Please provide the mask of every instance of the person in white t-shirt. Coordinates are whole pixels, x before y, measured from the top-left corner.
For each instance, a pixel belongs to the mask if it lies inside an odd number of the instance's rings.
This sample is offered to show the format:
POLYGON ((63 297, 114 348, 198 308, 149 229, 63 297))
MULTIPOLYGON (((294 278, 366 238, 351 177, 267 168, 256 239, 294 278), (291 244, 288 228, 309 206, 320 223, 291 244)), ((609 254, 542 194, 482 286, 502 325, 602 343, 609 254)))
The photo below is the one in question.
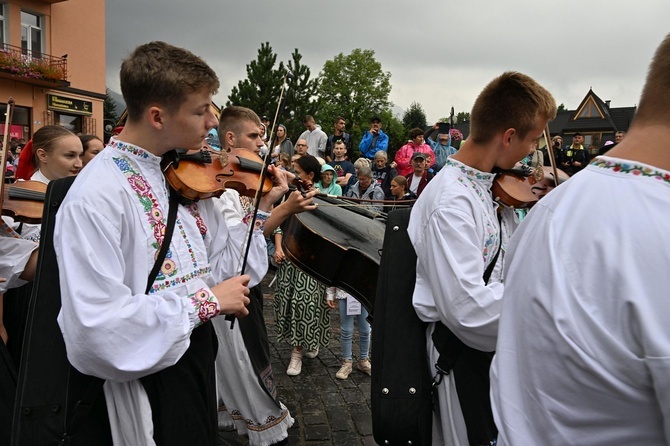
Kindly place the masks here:
POLYGON ((536 204, 513 237, 506 266, 506 282, 496 353, 491 370, 491 399, 496 423, 499 429, 498 445, 655 445, 670 444, 670 331, 666 273, 670 270, 668 214, 670 207, 670 116, 670 34, 655 53, 635 116, 625 139, 605 155, 598 158, 536 204))

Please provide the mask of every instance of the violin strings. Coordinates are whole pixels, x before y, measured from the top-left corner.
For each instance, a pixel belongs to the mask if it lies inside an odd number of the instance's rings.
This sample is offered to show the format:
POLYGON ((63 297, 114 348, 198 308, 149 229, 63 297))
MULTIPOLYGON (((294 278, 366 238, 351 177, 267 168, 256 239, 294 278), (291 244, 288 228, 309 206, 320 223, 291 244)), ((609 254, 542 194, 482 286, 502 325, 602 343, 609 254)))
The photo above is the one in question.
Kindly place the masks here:
POLYGON ((33 191, 26 189, 18 187, 10 187, 9 192, 9 198, 20 198, 24 199, 40 201, 44 201, 45 197, 45 193, 43 192, 33 191))
MULTIPOLYGON (((319 207, 329 206, 334 207, 355 207, 366 208, 371 205, 359 204, 355 203, 349 204, 339 204, 323 203, 319 203, 318 206, 319 207)), ((407 207, 411 207, 411 205, 397 204, 398 205, 393 205, 394 208, 407 207)))

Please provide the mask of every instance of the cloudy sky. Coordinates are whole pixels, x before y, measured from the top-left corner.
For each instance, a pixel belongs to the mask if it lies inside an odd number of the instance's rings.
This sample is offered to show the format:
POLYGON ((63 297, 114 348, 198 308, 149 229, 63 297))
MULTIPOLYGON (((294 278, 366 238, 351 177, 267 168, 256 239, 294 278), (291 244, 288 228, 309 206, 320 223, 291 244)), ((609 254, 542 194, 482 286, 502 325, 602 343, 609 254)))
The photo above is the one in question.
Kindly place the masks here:
POLYGON ((602 100, 610 100, 614 107, 637 105, 648 65, 655 49, 669 31, 670 0, 639 0, 632 2, 614 2, 610 0, 335 0, 106 0, 107 86, 120 93, 118 74, 121 61, 138 45, 153 40, 162 40, 188 49, 202 57, 214 68, 221 80, 221 90, 214 100, 222 105, 235 84, 246 76, 245 65, 255 58, 261 43, 268 41, 280 60, 287 61, 296 47, 315 77, 325 62, 340 53, 349 54, 354 48, 373 49, 384 70, 391 73, 392 90, 390 98, 399 108, 406 109, 414 100, 422 105, 430 122, 447 116, 452 105, 456 111, 469 111, 478 93, 487 82, 507 69, 520 71, 532 76, 551 91, 559 104, 564 103, 568 109, 576 108, 591 87, 602 100))

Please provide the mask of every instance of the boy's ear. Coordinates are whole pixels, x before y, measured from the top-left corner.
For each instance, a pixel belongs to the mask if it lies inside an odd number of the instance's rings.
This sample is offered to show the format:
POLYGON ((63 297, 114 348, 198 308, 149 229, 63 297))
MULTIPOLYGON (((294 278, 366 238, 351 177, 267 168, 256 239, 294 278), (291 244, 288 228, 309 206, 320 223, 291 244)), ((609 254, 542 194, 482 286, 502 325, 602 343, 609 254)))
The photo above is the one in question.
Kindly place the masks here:
POLYGON ((151 126, 159 130, 163 128, 164 122, 164 117, 165 111, 161 107, 157 106, 152 106, 147 109, 146 113, 148 117, 149 122, 151 126))
POLYGON ((511 144, 513 138, 516 134, 517 133, 515 129, 513 128, 509 128, 503 133, 502 140, 503 145, 507 146, 511 144))
POLYGON ((225 141, 227 147, 235 148, 236 146, 236 134, 232 131, 228 130, 230 131, 225 132, 223 140, 225 141))

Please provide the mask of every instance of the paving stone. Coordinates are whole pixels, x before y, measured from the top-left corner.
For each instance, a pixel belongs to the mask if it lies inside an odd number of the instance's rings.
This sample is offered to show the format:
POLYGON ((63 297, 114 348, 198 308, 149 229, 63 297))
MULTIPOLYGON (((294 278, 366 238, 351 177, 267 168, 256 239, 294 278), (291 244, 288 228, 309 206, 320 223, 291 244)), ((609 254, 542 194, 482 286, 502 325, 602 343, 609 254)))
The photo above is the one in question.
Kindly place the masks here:
POLYGON ((349 411, 352 415, 353 416, 357 415, 364 416, 369 416, 371 419, 371 414, 370 409, 367 405, 363 404, 357 403, 352 404, 350 401, 348 401, 349 411))
MULTIPOLYGON (((345 410, 338 410, 326 409, 332 432, 355 432, 355 426, 352 419, 350 414, 345 410)), ((340 443, 334 443, 337 444, 342 444, 340 443)))
POLYGON ((370 417, 366 415, 354 414, 353 416, 353 420, 359 434, 363 436, 368 435, 372 435, 373 432, 372 427, 372 422, 370 417))
POLYGON ((304 437, 306 441, 324 441, 331 440, 331 428, 327 425, 306 425, 304 431, 304 437))
POLYGON ((304 414, 308 414, 321 413, 324 411, 324 407, 319 396, 316 394, 302 400, 300 404, 301 405, 301 409, 304 414))
POLYGON ((330 407, 337 410, 343 410, 342 407, 347 405, 347 403, 339 392, 333 392, 331 393, 323 393, 320 395, 322 402, 326 408, 327 412, 330 407))
POLYGON ((347 389, 343 389, 342 394, 345 400, 349 403, 361 403, 365 401, 365 396, 363 395, 358 387, 347 389))
POLYGON ((304 414, 304 423, 311 425, 330 425, 329 420, 323 408, 318 412, 314 413, 306 412, 304 414))
POLYGON ((344 446, 357 445, 361 444, 359 438, 356 434, 349 432, 333 432, 333 445, 344 446))

